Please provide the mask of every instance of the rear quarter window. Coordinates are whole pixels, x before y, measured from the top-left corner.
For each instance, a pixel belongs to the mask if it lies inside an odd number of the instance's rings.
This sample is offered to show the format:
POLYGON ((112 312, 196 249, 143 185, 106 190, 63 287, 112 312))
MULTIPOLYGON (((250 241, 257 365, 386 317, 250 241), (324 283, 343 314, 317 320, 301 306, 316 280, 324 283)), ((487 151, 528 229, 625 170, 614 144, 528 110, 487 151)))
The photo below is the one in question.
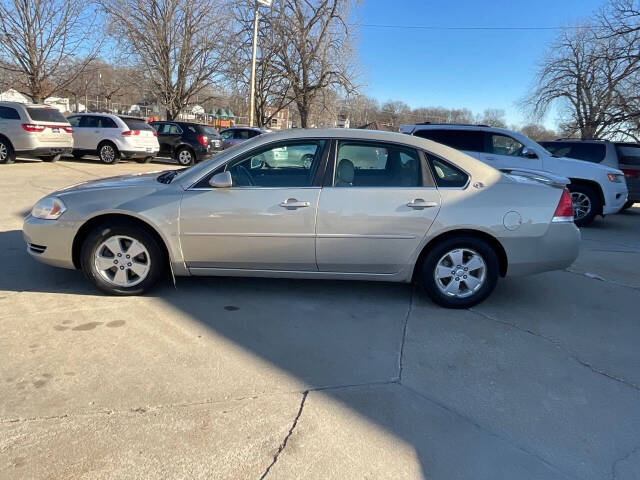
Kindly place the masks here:
POLYGON ((119 117, 127 126, 131 130, 149 130, 153 131, 154 129, 142 119, 129 118, 125 117, 119 117))
POLYGON ((566 142, 559 141, 555 142, 543 142, 542 145, 556 157, 566 157, 586 161, 593 163, 599 163, 603 161, 606 155, 606 148, 605 144, 598 143, 566 142))
POLYGON ((640 167, 640 145, 616 145, 616 149, 618 156, 620 165, 635 166, 640 167))
POLYGON ((431 154, 427 154, 430 167, 437 186, 445 188, 462 188, 466 186, 469 178, 467 174, 455 166, 431 154))
POLYGON ((42 122, 68 123, 66 119, 58 109, 54 108, 27 108, 28 115, 33 121, 42 122))

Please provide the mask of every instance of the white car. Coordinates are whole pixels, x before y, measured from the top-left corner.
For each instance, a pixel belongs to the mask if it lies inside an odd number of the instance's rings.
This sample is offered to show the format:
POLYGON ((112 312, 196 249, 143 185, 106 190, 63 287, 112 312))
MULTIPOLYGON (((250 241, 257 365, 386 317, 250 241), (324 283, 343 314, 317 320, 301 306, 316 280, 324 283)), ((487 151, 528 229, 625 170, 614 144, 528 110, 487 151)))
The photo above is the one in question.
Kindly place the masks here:
POLYGON ((58 109, 46 105, 34 104, 25 104, 14 102, 0 102, 0 164, 9 164, 15 161, 16 156, 22 156, 38 158, 49 162, 57 160, 61 154, 71 153, 73 145, 72 127, 58 109))
POLYGON ((73 154, 77 159, 87 155, 97 155, 104 164, 115 164, 120 158, 133 159, 141 163, 150 161, 158 154, 159 146, 156 131, 142 119, 132 117, 98 113, 87 113, 70 116, 68 120, 73 129, 73 139, 74 143, 73 154))
POLYGON ((460 150, 498 169, 505 171, 515 170, 545 173, 565 177, 570 180, 568 187, 571 193, 574 210, 575 223, 579 226, 585 226, 591 223, 597 215, 605 215, 618 213, 626 203, 628 192, 623 172, 613 167, 562 157, 554 157, 550 152, 534 141, 523 135, 510 130, 488 126, 426 123, 401 126, 401 132, 435 141, 460 150))

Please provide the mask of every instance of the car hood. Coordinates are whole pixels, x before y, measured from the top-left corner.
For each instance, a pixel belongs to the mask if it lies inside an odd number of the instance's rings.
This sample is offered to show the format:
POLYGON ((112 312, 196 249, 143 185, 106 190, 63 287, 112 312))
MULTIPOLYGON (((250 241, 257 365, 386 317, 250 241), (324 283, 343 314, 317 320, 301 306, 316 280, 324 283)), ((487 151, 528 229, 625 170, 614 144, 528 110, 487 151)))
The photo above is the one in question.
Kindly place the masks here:
POLYGON ((561 162, 570 165, 574 168, 579 168, 593 171, 594 172, 604 173, 613 172, 619 174, 624 173, 618 169, 605 164, 595 163, 583 160, 575 159, 567 157, 552 157, 552 161, 561 162))
POLYGON ((140 187, 159 186, 164 185, 157 181, 157 177, 163 172, 160 171, 150 172, 150 173, 122 175, 100 179, 92 180, 80 183, 59 190, 54 194, 64 194, 90 190, 114 188, 133 187, 140 187))

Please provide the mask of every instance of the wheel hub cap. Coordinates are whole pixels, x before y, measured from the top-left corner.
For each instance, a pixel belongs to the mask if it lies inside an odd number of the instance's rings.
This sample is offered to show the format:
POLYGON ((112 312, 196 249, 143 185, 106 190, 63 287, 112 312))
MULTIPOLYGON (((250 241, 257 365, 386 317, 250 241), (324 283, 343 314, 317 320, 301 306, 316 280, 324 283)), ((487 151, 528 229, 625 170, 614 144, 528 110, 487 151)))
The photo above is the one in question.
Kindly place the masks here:
POLYGON ((584 217, 590 213, 591 207, 591 202, 588 196, 583 193, 579 192, 572 192, 571 195, 574 214, 575 219, 580 219, 584 217))
POLYGON ((464 298, 472 295, 480 289, 485 282, 487 269, 486 264, 482 256, 473 250, 465 248, 459 248, 450 251, 441 257, 436 266, 434 277, 436 285, 441 292, 448 296, 458 298, 464 298))
POLYGON ((117 235, 109 238, 100 244, 95 251, 94 258, 94 263, 96 270, 104 280, 113 285, 123 287, 131 287, 136 285, 143 281, 147 276, 151 265, 149 253, 142 243, 131 237, 117 235))

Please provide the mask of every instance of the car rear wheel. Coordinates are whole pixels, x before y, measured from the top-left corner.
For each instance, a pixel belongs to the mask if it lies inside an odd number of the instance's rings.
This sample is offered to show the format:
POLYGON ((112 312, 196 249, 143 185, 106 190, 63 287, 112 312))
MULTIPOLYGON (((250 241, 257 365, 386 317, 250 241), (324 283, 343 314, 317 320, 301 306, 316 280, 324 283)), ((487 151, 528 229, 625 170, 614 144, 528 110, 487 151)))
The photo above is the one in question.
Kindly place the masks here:
POLYGON ((179 164, 183 166, 189 166, 194 164, 194 155, 192 151, 187 148, 182 148, 176 152, 176 158, 179 164))
POLYGON ((98 155, 101 161, 106 164, 114 164, 118 162, 120 155, 117 148, 113 144, 109 143, 104 143, 99 146, 98 151, 98 155))
POLYGON ((106 224, 102 225, 91 232, 83 243, 81 254, 81 266, 84 274, 96 287, 107 294, 116 295, 136 295, 148 291, 159 279, 165 270, 166 260, 161 247, 153 236, 145 229, 137 225, 123 222, 106 224))
POLYGON ((12 146, 6 139, 0 138, 0 164, 9 164, 14 163, 15 159, 15 153, 12 146))
POLYGON ((569 184, 568 188, 571 194, 575 223, 577 226, 582 227, 590 225, 601 211, 602 207, 600 198, 594 190, 588 186, 579 184, 569 184))
POLYGON ((499 273, 499 265, 497 256, 493 248, 484 241, 474 237, 459 236, 447 239, 433 246, 424 258, 421 270, 421 283, 426 293, 435 303, 448 308, 469 308, 481 302, 488 297, 495 287, 499 273))

